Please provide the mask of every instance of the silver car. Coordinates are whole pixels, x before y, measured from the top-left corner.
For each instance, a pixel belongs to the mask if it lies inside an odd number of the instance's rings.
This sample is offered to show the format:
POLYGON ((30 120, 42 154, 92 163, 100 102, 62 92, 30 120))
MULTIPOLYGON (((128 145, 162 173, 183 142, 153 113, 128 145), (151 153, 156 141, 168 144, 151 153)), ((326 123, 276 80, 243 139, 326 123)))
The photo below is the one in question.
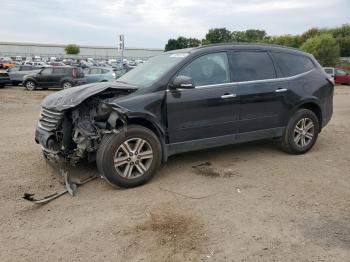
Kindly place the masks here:
POLYGON ((33 74, 39 72, 42 68, 43 67, 39 67, 30 65, 20 65, 22 66, 17 66, 8 70, 8 74, 13 85, 17 85, 23 82, 24 76, 28 75, 29 74, 33 74))
POLYGON ((114 68, 107 68, 93 67, 89 67, 91 68, 87 68, 84 72, 86 77, 87 83, 101 82, 105 82, 112 81, 116 79, 116 75, 113 69, 114 68))

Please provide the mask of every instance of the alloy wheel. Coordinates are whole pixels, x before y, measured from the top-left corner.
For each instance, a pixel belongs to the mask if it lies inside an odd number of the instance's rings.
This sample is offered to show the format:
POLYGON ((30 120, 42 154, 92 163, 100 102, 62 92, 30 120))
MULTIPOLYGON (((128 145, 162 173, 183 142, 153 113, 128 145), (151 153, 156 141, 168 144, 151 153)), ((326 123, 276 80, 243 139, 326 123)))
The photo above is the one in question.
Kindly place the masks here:
POLYGON ((297 123, 294 130, 294 134, 293 136, 295 144, 300 147, 305 147, 309 145, 312 141, 314 136, 315 129, 314 131, 314 125, 313 121, 309 118, 301 118, 297 123))
POLYGON ((35 89, 35 83, 31 81, 28 81, 26 84, 26 86, 27 90, 31 91, 35 89))
POLYGON ((133 138, 125 141, 119 146, 115 154, 114 159, 114 166, 119 175, 127 179, 134 179, 139 177, 143 175, 147 172, 151 165, 153 158, 153 152, 152 148, 149 143, 145 140, 141 138, 133 138))
POLYGON ((73 85, 69 82, 65 82, 63 85, 64 90, 65 89, 73 87, 71 86, 73 85))

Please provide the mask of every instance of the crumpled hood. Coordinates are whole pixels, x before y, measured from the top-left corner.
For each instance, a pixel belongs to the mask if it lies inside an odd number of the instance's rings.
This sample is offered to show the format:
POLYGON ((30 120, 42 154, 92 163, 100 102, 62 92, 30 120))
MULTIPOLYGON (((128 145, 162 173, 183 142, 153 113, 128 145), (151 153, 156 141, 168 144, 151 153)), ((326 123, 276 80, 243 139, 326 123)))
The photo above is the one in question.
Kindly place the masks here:
POLYGON ((105 82, 101 83, 95 83, 78 86, 67 89, 65 89, 49 95, 44 98, 41 103, 42 107, 56 111, 62 111, 74 107, 78 105, 88 98, 92 96, 102 92, 108 89, 134 90, 138 89, 134 86, 129 85, 119 82, 105 82))

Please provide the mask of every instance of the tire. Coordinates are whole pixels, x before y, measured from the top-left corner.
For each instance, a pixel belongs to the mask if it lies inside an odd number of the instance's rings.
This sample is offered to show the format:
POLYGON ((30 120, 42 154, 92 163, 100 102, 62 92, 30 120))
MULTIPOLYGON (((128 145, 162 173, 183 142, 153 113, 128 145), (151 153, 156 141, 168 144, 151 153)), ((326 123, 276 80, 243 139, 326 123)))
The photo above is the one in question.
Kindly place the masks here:
POLYGON ((0 88, 4 88, 6 86, 4 84, 0 84, 0 88))
POLYGON ((30 80, 26 81, 24 84, 25 88, 29 91, 34 91, 36 88, 36 83, 34 81, 30 80))
POLYGON ((68 81, 64 81, 61 86, 63 89, 67 89, 72 87, 73 86, 72 83, 71 83, 68 81))
POLYGON ((312 148, 316 141, 320 130, 319 121, 315 113, 310 110, 306 109, 299 109, 292 117, 289 122, 287 126, 281 142, 282 149, 287 152, 293 154, 303 154, 307 152, 312 148))
POLYGON ((157 171, 161 163, 162 149, 158 137, 150 130, 142 126, 134 125, 127 126, 127 134, 122 133, 104 136, 97 152, 96 161, 98 169, 103 177, 112 185, 127 188, 135 187, 143 184, 149 181, 157 171), (115 161, 119 159, 119 165, 115 168, 115 161), (138 144, 142 146, 137 150, 135 150, 138 144), (126 143, 129 145, 129 150, 128 152, 126 143), (130 155, 126 153, 133 153, 130 155))

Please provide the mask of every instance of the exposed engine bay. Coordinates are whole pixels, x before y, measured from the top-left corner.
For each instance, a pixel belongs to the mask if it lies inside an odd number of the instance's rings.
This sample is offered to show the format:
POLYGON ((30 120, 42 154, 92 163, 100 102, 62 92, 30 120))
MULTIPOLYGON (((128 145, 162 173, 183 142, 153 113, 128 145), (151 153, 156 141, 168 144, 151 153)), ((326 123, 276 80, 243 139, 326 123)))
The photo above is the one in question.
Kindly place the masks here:
POLYGON ((125 116, 122 109, 110 106, 109 102, 119 97, 128 95, 136 90, 134 89, 113 89, 111 88, 86 99, 76 107, 69 108, 61 112, 48 109, 43 106, 38 124, 37 133, 43 131, 43 135, 36 134, 36 141, 41 144, 43 148, 44 156, 50 160, 56 161, 68 161, 74 165, 82 159, 86 158, 90 161, 95 161, 95 155, 103 136, 107 133, 116 132, 120 132, 125 123, 125 116))

